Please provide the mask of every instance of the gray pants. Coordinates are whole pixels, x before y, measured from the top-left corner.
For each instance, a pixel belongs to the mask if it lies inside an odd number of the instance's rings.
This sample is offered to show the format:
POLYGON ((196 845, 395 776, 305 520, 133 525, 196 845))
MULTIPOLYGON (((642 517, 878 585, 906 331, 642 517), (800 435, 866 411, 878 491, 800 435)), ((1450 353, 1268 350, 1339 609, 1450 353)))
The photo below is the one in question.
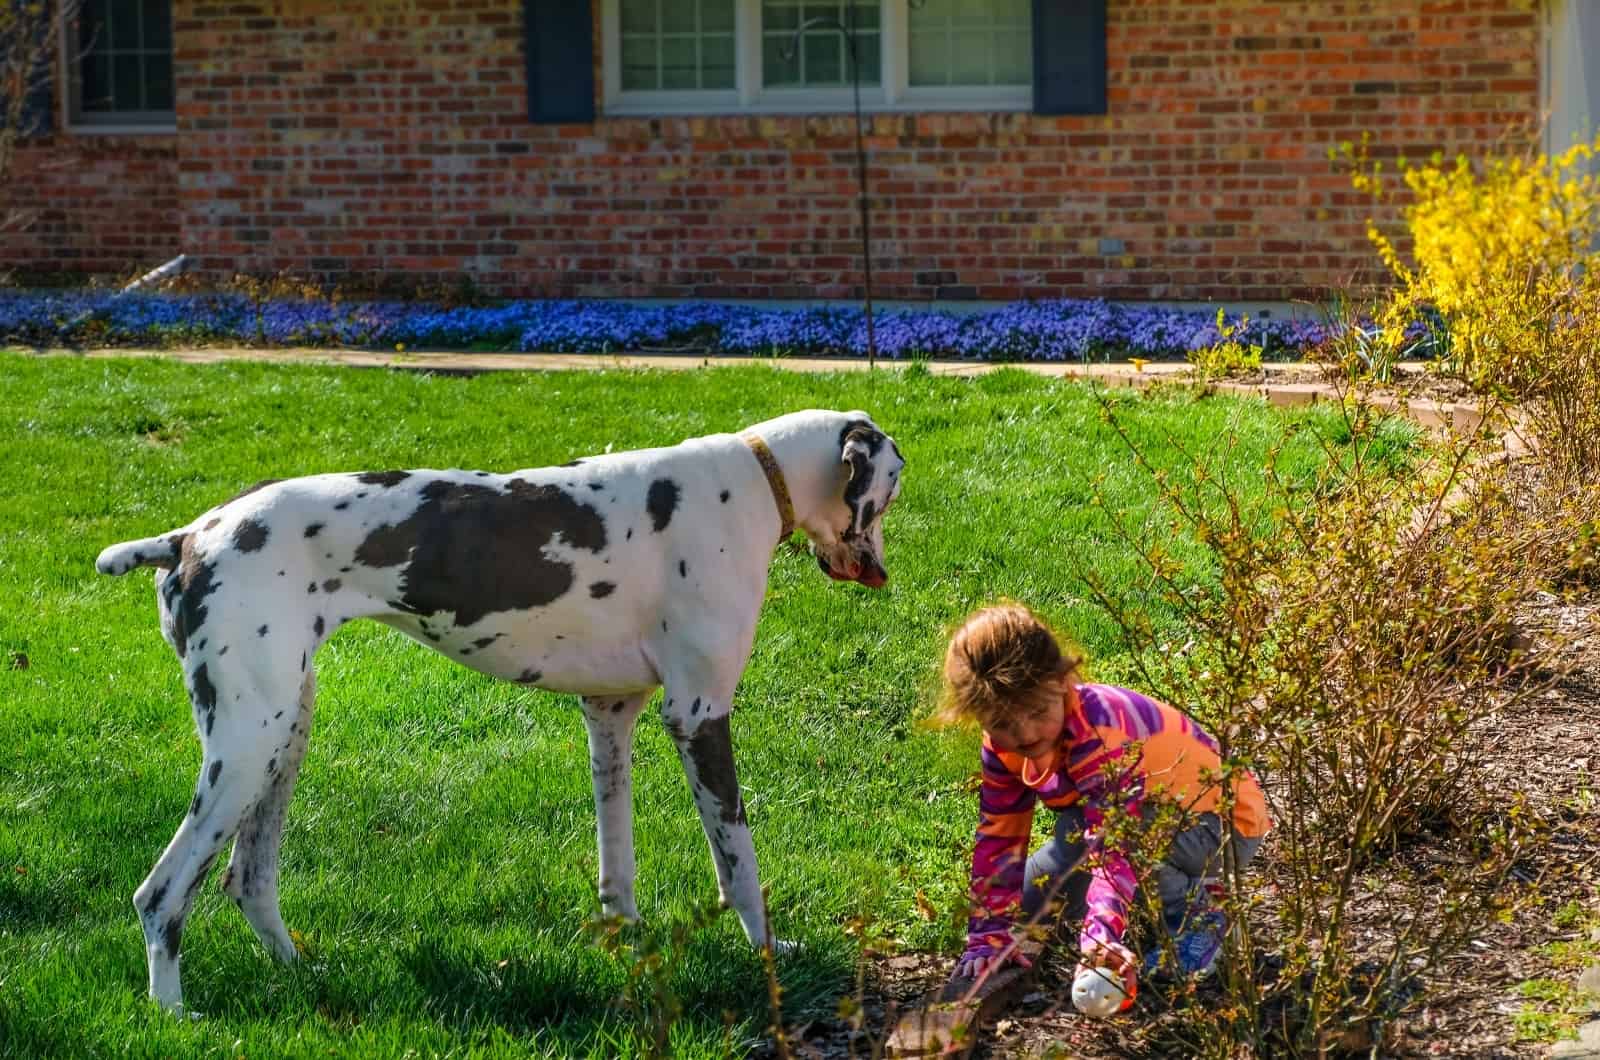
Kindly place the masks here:
MULTIPOLYGON (((1087 853, 1083 839, 1084 819, 1082 808, 1074 805, 1058 813, 1052 838, 1027 860, 1022 911, 1031 920, 1053 894, 1061 904, 1062 916, 1069 923, 1080 922, 1086 914, 1086 896, 1091 874, 1081 867, 1087 853)), ((1193 893, 1204 880, 1219 876, 1222 870, 1222 829, 1219 816, 1209 812, 1198 815, 1193 825, 1174 836, 1170 849, 1156 871, 1156 885, 1166 923, 1174 932, 1181 925, 1193 893)), ((1262 837, 1233 836, 1233 850, 1239 866, 1247 865, 1261 846, 1262 837)))

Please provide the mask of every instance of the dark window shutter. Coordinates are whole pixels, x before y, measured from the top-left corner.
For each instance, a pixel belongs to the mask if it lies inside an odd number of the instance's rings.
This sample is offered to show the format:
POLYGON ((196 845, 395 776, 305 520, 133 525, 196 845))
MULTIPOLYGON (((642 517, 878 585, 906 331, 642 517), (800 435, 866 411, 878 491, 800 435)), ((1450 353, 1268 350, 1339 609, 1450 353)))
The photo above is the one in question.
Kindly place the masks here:
POLYGON ((524 0, 526 67, 530 120, 536 123, 588 123, 594 121, 593 22, 590 0, 524 0))
MULTIPOLYGON (((38 65, 24 77, 28 90, 21 115, 19 138, 47 136, 53 131, 53 111, 54 53, 49 37, 50 19, 46 16, 41 29, 44 39, 36 54, 38 65)), ((8 49, 11 42, 0 36, 0 49, 8 49)), ((46 5, 47 12, 51 9, 46 5)))
POLYGON ((1107 112, 1106 89, 1106 0, 1033 0, 1034 112, 1040 114, 1102 114, 1107 112))

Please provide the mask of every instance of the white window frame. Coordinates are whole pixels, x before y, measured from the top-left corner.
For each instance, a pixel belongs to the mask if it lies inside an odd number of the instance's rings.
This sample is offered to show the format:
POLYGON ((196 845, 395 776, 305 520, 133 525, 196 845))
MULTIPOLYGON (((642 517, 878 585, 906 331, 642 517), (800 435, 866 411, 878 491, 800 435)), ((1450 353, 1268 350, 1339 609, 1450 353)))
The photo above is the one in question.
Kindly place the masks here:
MULTIPOLYGON (((177 131, 175 97, 173 110, 144 112, 157 120, 141 121, 115 121, 83 122, 80 116, 81 75, 80 71, 83 54, 79 52, 75 38, 76 20, 69 21, 57 19, 57 39, 59 56, 58 81, 59 128, 73 135, 174 135, 177 131)), ((174 67, 174 94, 176 98, 176 67, 174 67)), ((177 41, 173 39, 174 53, 177 41)))
MULTIPOLYGON (((736 72, 735 89, 624 91, 621 86, 620 0, 601 0, 601 42, 604 115, 612 116, 657 116, 739 114, 801 114, 850 112, 853 105, 852 88, 767 88, 762 85, 762 45, 760 27, 760 0, 735 0, 736 72)), ((861 107, 864 112, 993 111, 1030 111, 1033 104, 1032 86, 911 86, 908 82, 909 58, 909 13, 907 0, 881 0, 881 85, 861 85, 861 107)))

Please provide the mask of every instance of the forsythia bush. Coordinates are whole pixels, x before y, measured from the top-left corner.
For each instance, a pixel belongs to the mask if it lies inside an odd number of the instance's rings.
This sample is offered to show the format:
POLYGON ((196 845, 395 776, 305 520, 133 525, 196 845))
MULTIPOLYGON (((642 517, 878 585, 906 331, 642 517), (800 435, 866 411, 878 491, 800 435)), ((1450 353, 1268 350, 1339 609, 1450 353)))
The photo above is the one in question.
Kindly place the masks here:
MULTIPOLYGON (((1423 166, 1402 166, 1402 179, 1412 198, 1402 211, 1411 246, 1409 263, 1394 242, 1369 219, 1368 233, 1397 286, 1378 312, 1382 343, 1392 352, 1412 347, 1425 320, 1437 322, 1441 367, 1481 389, 1517 399, 1535 394, 1571 347, 1581 315, 1600 304, 1600 249, 1600 186, 1587 167, 1600 148, 1599 137, 1556 156, 1494 157, 1475 165, 1464 156, 1447 165, 1439 155, 1423 166)), ((1343 145, 1356 187, 1382 199, 1390 190, 1379 165, 1369 164, 1364 146, 1343 145)))

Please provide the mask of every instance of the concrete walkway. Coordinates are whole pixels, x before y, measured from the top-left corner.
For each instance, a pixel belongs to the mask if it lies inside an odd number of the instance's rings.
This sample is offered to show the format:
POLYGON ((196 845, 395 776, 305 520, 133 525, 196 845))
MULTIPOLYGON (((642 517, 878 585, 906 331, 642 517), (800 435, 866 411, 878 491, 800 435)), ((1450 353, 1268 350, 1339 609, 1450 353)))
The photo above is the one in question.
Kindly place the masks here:
MULTIPOLYGON (((223 347, 173 350, 128 348, 78 350, 48 349, 31 351, 36 355, 90 358, 155 358, 201 364, 234 361, 297 363, 405 370, 464 375, 503 371, 602 371, 679 370, 760 365, 779 370, 802 372, 863 372, 869 370, 865 359, 804 357, 764 358, 659 353, 599 354, 527 353, 483 353, 452 351, 381 351, 314 348, 279 348, 223 347)), ((944 377, 977 377, 1007 367, 1049 378, 1092 380, 1104 385, 1143 388, 1164 382, 1189 382, 1195 378, 1187 362, 1120 363, 927 361, 878 360, 878 369, 898 372, 913 363, 924 363, 931 374, 944 377)), ((1262 398, 1274 405, 1292 408, 1340 398, 1339 390, 1326 383, 1304 381, 1316 369, 1303 363, 1263 365, 1264 382, 1215 381, 1206 385, 1214 392, 1262 398)), ((1480 410, 1471 402, 1442 402, 1420 398, 1403 401, 1389 394, 1375 394, 1370 399, 1375 406, 1404 415, 1428 429, 1473 430, 1481 420, 1480 410)), ((1422 364, 1399 365, 1402 372, 1417 373, 1426 370, 1422 364)))

